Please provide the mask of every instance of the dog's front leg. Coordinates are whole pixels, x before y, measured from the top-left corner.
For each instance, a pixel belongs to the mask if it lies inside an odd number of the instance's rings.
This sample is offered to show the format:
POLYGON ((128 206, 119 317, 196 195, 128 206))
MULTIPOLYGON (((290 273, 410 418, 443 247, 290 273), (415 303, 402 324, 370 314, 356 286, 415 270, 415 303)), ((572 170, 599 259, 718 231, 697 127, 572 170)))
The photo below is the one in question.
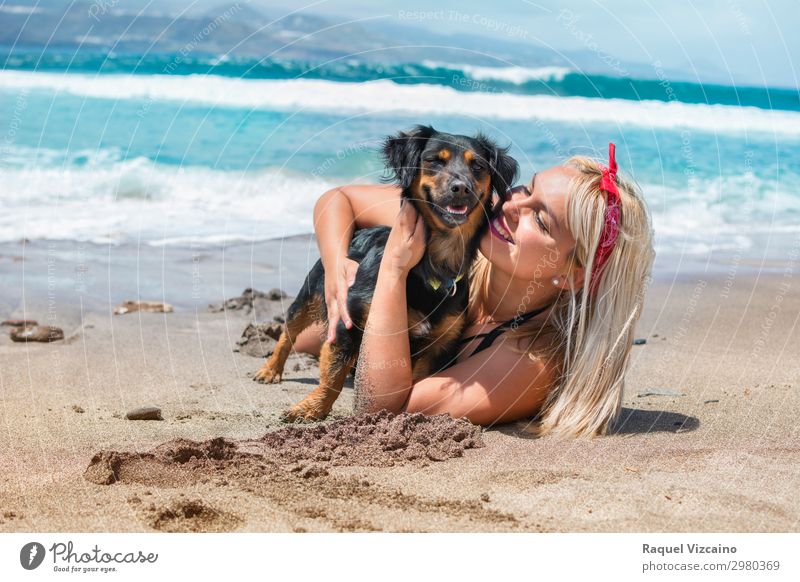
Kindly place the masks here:
POLYGON ((341 392, 346 377, 356 360, 358 354, 352 355, 345 347, 327 342, 322 345, 320 356, 320 385, 309 394, 301 401, 284 412, 280 418, 285 422, 311 422, 325 419, 341 392))
POLYGON ((292 348, 297 337, 301 332, 312 324, 319 312, 319 297, 313 296, 309 298, 299 297, 290 308, 286 325, 277 342, 274 350, 265 363, 256 373, 253 378, 256 382, 265 383, 280 382, 286 361, 291 352, 292 348))

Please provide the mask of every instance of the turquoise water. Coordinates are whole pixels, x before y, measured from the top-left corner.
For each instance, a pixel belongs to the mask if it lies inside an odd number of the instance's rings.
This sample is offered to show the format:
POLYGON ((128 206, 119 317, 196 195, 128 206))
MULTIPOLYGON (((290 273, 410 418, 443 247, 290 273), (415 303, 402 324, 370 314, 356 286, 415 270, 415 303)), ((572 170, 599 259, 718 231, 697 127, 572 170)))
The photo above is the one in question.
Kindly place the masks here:
POLYGON ((354 83, 384 79, 400 84, 450 86, 462 92, 502 92, 523 94, 615 98, 619 99, 668 101, 674 99, 686 103, 700 103, 745 106, 800 112, 800 92, 791 89, 762 87, 737 87, 714 84, 701 84, 668 80, 654 67, 655 79, 637 79, 627 75, 618 77, 585 74, 560 67, 544 67, 536 69, 480 67, 427 61, 422 63, 388 63, 379 65, 347 59, 335 59, 325 63, 318 63, 227 57, 182 57, 178 60, 172 54, 121 55, 24 53, 7 57, 4 69, 41 72, 69 70, 76 73, 125 73, 145 75, 171 74, 176 75, 211 75, 249 79, 315 79, 354 83))
POLYGON ((378 181, 383 171, 375 149, 383 136, 416 123, 429 123, 444 131, 469 134, 481 129, 511 147, 526 180, 536 170, 556 164, 573 154, 604 155, 609 141, 617 143, 619 165, 639 182, 652 208, 659 249, 701 254, 717 249, 749 248, 763 233, 800 231, 800 155, 800 108, 797 91, 700 85, 659 80, 593 77, 554 67, 535 69, 474 67, 434 62, 378 65, 346 61, 317 66, 302 63, 180 58, 171 55, 119 56, 84 55, 72 61, 61 55, 18 54, 8 59, 0 75, 2 213, 0 217, 0 242, 27 238, 198 245, 261 239, 310 232, 312 204, 325 189, 340 183, 378 181))

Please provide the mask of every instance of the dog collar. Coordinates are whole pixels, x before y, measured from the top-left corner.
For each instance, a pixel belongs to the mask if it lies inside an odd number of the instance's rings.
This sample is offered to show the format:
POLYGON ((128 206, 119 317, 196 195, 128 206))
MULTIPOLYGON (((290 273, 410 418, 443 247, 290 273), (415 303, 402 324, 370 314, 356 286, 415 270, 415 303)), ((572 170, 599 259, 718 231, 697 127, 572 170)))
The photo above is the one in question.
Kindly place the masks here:
MULTIPOLYGON (((457 283, 464 277, 463 272, 454 279, 450 279, 445 289, 451 296, 455 295, 457 288, 457 283)), ((430 277, 427 282, 430 287, 435 291, 439 290, 440 287, 442 287, 442 281, 434 277, 430 277)))

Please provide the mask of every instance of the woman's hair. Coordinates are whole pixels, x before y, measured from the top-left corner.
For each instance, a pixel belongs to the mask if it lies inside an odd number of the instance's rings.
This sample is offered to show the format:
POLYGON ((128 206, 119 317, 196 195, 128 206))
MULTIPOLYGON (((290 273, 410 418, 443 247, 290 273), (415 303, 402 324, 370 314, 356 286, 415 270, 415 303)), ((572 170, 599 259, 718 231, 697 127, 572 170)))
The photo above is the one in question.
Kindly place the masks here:
MULTIPOLYGON (((584 156, 574 156, 563 164, 579 172, 571 182, 567 210, 567 225, 576 242, 575 250, 566 262, 584 269, 583 285, 576 289, 571 268, 568 275, 570 290, 560 293, 544 325, 532 321, 511 330, 509 339, 522 340, 512 343, 516 350, 534 359, 547 359, 554 363, 558 374, 535 421, 529 430, 540 437, 546 434, 567 437, 603 435, 620 412, 625 372, 654 257, 652 228, 648 211, 640 191, 633 181, 617 174, 621 213, 619 234, 613 250, 601 272, 597 287, 593 294, 589 293, 595 254, 605 221, 606 193, 600 190, 602 167, 598 162, 584 156)), ((485 302, 490 263, 480 254, 473 266, 469 313, 476 314, 485 302)))

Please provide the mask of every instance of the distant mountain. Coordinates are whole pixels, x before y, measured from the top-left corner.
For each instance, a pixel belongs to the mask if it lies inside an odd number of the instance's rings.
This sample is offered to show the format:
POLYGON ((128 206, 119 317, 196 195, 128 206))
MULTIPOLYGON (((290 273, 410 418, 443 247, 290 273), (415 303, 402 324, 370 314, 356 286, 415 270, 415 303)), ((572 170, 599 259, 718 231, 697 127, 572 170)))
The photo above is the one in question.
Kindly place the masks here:
MULTIPOLYGON (((265 14, 243 3, 232 3, 209 10, 178 13, 172 4, 157 5, 168 12, 140 11, 152 3, 138 0, 115 3, 108 1, 10 0, 0 6, 0 45, 8 49, 134 53, 170 53, 237 56, 318 62, 344 58, 368 62, 395 63, 428 61, 487 66, 564 67, 592 74, 618 76, 626 74, 642 78, 656 77, 653 67, 648 64, 622 62, 611 66, 589 51, 558 52, 534 43, 494 39, 473 35, 445 35, 383 19, 361 20, 355 23, 304 13, 282 16, 265 14)), ((677 81, 688 76, 671 70, 664 73, 677 81)))
POLYGON ((269 17, 245 5, 233 4, 199 15, 174 16, 149 12, 142 14, 128 8, 109 7, 111 3, 78 1, 65 6, 46 1, 38 6, 29 0, 16 0, 14 4, 0 4, 0 44, 6 47, 108 51, 131 53, 158 52, 188 52, 203 54, 227 53, 246 56, 266 56, 271 54, 286 59, 323 59, 342 56, 354 52, 373 50, 388 43, 386 39, 355 25, 337 25, 318 16, 292 15, 270 25, 269 17))

